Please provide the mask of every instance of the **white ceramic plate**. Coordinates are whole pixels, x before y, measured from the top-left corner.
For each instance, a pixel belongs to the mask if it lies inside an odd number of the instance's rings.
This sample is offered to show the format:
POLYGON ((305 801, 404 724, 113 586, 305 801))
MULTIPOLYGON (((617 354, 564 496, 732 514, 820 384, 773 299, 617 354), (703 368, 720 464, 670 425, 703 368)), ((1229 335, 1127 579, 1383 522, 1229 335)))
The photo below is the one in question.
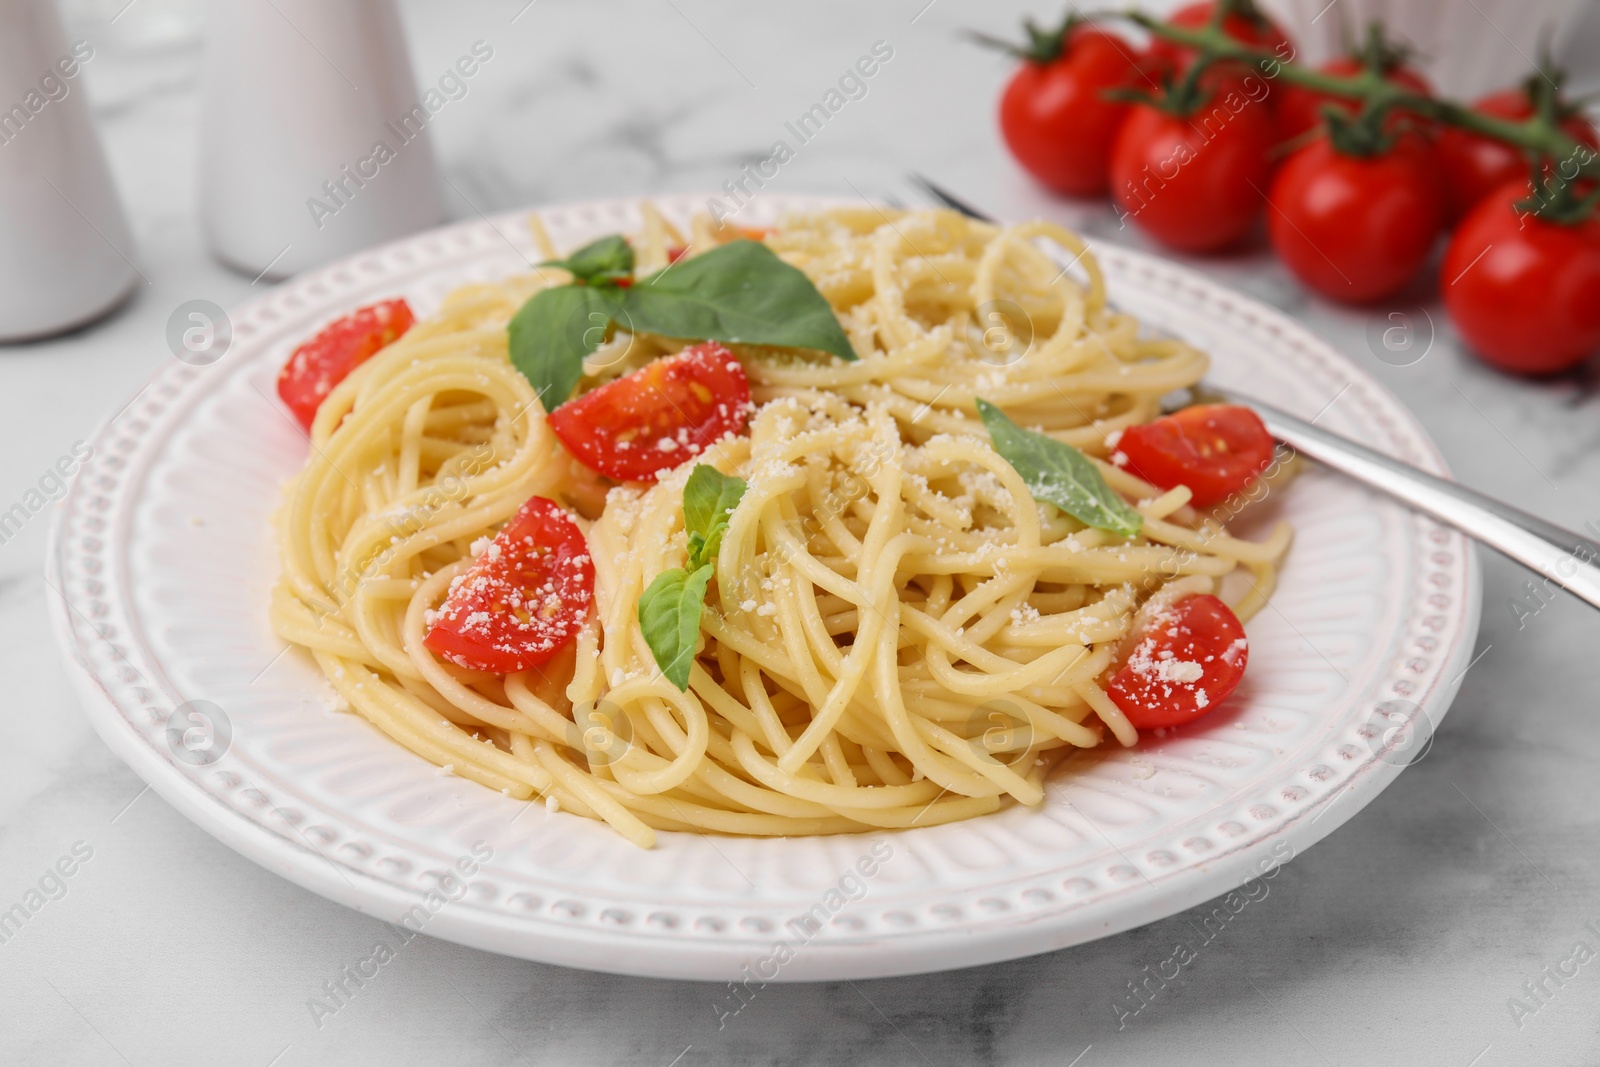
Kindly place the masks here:
MULTIPOLYGON (((263 866, 333 900, 450 940, 531 959, 636 975, 723 980, 750 973, 782 981, 872 977, 973 965, 1061 948, 1153 921, 1217 895, 1314 843, 1368 803, 1395 776, 1454 696, 1478 626, 1480 591, 1475 556, 1467 540, 1326 472, 1312 470, 1265 506, 1296 524, 1298 536, 1271 607, 1250 623, 1251 673, 1230 704, 1186 731, 1074 760, 1050 783, 1042 809, 1016 808, 960 824, 876 835, 770 840, 664 833, 656 851, 641 852, 595 822, 525 804, 442 772, 386 739, 359 717, 327 710, 327 688, 307 657, 284 650, 264 619, 277 559, 268 523, 282 480, 303 465, 307 443, 275 402, 274 376, 293 346, 339 312, 401 292, 425 315, 455 285, 523 270, 534 253, 520 215, 434 230, 295 279, 234 313, 232 349, 206 367, 174 360, 94 440, 95 455, 57 512, 48 559, 56 629, 91 720, 107 744, 188 818, 263 866), (196 752, 197 711, 212 720, 213 738, 196 752)), ((1441 458, 1414 419, 1377 383, 1290 320, 1181 268, 1112 245, 1098 248, 1116 303, 1212 352, 1216 377, 1420 466, 1443 473, 1441 458)), ((562 248, 638 225, 636 201, 606 201, 543 211, 544 223, 562 248)), ((817 201, 775 198, 749 210, 758 222, 817 201)), ((682 221, 704 201, 674 196, 656 202, 682 221)))

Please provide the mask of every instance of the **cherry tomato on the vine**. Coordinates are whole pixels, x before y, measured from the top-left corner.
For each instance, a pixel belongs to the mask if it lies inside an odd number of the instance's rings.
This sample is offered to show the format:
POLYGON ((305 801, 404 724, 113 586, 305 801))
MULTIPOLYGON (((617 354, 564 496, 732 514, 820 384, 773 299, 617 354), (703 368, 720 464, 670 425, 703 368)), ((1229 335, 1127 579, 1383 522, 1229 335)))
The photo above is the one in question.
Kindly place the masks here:
POLYGON ((1483 359, 1507 371, 1531 374, 1555 373, 1575 365, 1600 348, 1600 220, 1593 216, 1573 224, 1556 223, 1524 212, 1515 205, 1530 194, 1526 180, 1513 180, 1482 201, 1460 224, 1448 247, 1441 268, 1440 284, 1449 314, 1465 340, 1483 359))
MULTIPOLYGON (((1271 53, 1281 60, 1289 60, 1295 53, 1294 46, 1282 29, 1251 5, 1244 5, 1227 14, 1220 25, 1223 33, 1242 44, 1271 53)), ((1195 55, 1194 50, 1159 37, 1153 40, 1148 50, 1148 63, 1154 72, 1164 71, 1176 78, 1187 70, 1195 55)), ((1188 30, 1203 29, 1211 23, 1217 4, 1204 0, 1180 7, 1165 20, 1170 24, 1188 30)))
POLYGON ((1106 192, 1112 143, 1128 112, 1128 104, 1106 98, 1105 91, 1127 88, 1141 80, 1137 49, 1118 36, 1087 25, 1068 28, 1053 59, 1026 58, 1007 84, 999 105, 1000 128, 1010 152, 1029 173, 1052 190, 1075 196, 1095 196, 1106 192))
POLYGON ((1371 156, 1345 155, 1322 136, 1296 153, 1278 170, 1270 194, 1269 231, 1273 246, 1284 263, 1310 288, 1333 299, 1353 303, 1371 302, 1393 294, 1407 284, 1425 262, 1442 227, 1437 163, 1429 143, 1416 134, 1398 136, 1389 148, 1371 156))
POLYGON ((1137 729, 1150 729, 1183 725, 1206 714, 1232 694, 1245 672, 1248 659, 1248 643, 1242 624, 1224 602, 1208 594, 1191 595, 1154 610, 1126 644, 1125 660, 1108 685, 1106 692, 1137 729))
POLYGON ((1251 230, 1260 212, 1270 173, 1268 154, 1274 138, 1272 114, 1263 101, 1249 97, 1237 79, 1222 81, 1209 100, 1185 118, 1151 105, 1135 105, 1114 145, 1111 168, 1112 194, 1122 209, 1119 213, 1164 244, 1189 252, 1215 252, 1238 242, 1251 230))
POLYGON ((576 636, 587 615, 593 596, 594 572, 585 537, 571 516, 553 501, 536 496, 529 499, 469 567, 453 580, 445 602, 435 613, 424 646, 460 667, 499 674, 511 674, 547 661, 576 636))
MULTIPOLYGON (((1322 107, 1329 104, 1354 115, 1359 109, 1359 104, 1351 99, 1337 96, 1299 85, 1285 84, 1277 91, 1276 112, 1279 142, 1295 141, 1323 124, 1322 107)), ((1413 68, 1402 64, 1387 70, 1383 76, 1390 83, 1417 95, 1432 96, 1432 87, 1425 77, 1413 68)), ((1347 55, 1321 64, 1317 69, 1324 73, 1345 77, 1352 77, 1362 74, 1366 64, 1359 58, 1347 55)), ((1400 112, 1396 117, 1404 116, 1417 125, 1423 125, 1423 119, 1400 112)))
POLYGON ((1195 405, 1146 423, 1127 428, 1118 440, 1112 460, 1144 480, 1164 490, 1183 485, 1192 491, 1191 503, 1198 508, 1209 507, 1245 489, 1270 464, 1275 443, 1259 416, 1247 407, 1231 405, 1195 405))
MULTIPOLYGON (((1446 127, 1441 130, 1437 145, 1445 186, 1448 221, 1460 219, 1476 205, 1508 182, 1526 177, 1529 171, 1529 163, 1518 148, 1458 127, 1446 127)), ((1535 113, 1525 88, 1512 88, 1493 93, 1473 103, 1473 110, 1488 116, 1513 121, 1527 120, 1535 113)), ((1567 114, 1560 123, 1562 130, 1575 140, 1592 148, 1600 148, 1600 138, 1594 125, 1579 114, 1567 114)))

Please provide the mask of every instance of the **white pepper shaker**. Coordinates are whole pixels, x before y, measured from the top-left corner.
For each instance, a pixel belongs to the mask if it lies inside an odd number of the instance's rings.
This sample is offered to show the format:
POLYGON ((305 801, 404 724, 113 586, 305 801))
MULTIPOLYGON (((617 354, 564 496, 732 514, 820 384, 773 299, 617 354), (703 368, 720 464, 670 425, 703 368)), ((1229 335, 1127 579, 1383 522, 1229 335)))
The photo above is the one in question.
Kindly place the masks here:
POLYGON ((0 3, 0 236, 0 343, 34 339, 82 326, 109 312, 125 298, 140 275, 132 261, 134 246, 87 103, 81 71, 95 59, 90 42, 68 40, 53 0, 5 0, 0 3))
POLYGON ((421 106, 394 0, 213 0, 208 9, 201 126, 201 192, 203 227, 211 250, 222 261, 249 274, 278 278, 441 222, 444 216, 427 122, 431 114, 421 106))

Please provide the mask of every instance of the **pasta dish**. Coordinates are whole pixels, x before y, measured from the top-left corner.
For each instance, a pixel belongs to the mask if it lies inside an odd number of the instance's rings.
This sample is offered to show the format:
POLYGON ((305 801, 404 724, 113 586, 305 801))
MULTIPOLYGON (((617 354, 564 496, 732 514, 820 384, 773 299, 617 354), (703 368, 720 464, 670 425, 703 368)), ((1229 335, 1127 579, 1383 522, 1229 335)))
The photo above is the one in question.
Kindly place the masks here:
POLYGON ((1231 535, 1227 522, 1290 473, 1259 420, 1245 408, 1205 405, 1162 415, 1162 397, 1201 380, 1207 357, 1182 341, 1146 336, 1135 319, 1110 307, 1096 260, 1076 236, 1048 222, 998 227, 944 211, 841 209, 798 215, 757 233, 699 219, 684 233, 646 204, 640 228, 560 255, 533 221, 548 261, 528 274, 461 288, 421 320, 402 299, 363 308, 299 347, 282 373, 279 395, 308 428, 312 450, 275 518, 283 568, 270 609, 276 633, 308 651, 345 706, 430 763, 510 796, 601 821, 643 847, 662 829, 787 837, 933 825, 1043 800, 1047 776, 1069 753, 1184 724, 1216 709, 1245 674, 1245 622, 1266 602, 1292 534, 1284 524, 1258 542, 1231 535))

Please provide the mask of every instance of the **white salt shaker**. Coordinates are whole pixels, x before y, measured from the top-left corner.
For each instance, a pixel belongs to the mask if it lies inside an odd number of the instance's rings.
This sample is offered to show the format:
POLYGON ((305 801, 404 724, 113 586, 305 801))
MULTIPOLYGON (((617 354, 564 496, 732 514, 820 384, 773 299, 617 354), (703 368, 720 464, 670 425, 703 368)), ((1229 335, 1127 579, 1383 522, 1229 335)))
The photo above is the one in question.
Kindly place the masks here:
POLYGON ((394 0, 211 0, 207 20, 201 131, 201 192, 203 227, 213 254, 245 273, 278 278, 441 222, 444 217, 427 123, 430 117, 417 92, 394 0))
POLYGON ((137 280, 133 244, 86 101, 81 71, 96 55, 90 42, 67 39, 53 0, 5 0, 0 3, 0 342, 25 341, 89 324, 119 304, 137 280))

